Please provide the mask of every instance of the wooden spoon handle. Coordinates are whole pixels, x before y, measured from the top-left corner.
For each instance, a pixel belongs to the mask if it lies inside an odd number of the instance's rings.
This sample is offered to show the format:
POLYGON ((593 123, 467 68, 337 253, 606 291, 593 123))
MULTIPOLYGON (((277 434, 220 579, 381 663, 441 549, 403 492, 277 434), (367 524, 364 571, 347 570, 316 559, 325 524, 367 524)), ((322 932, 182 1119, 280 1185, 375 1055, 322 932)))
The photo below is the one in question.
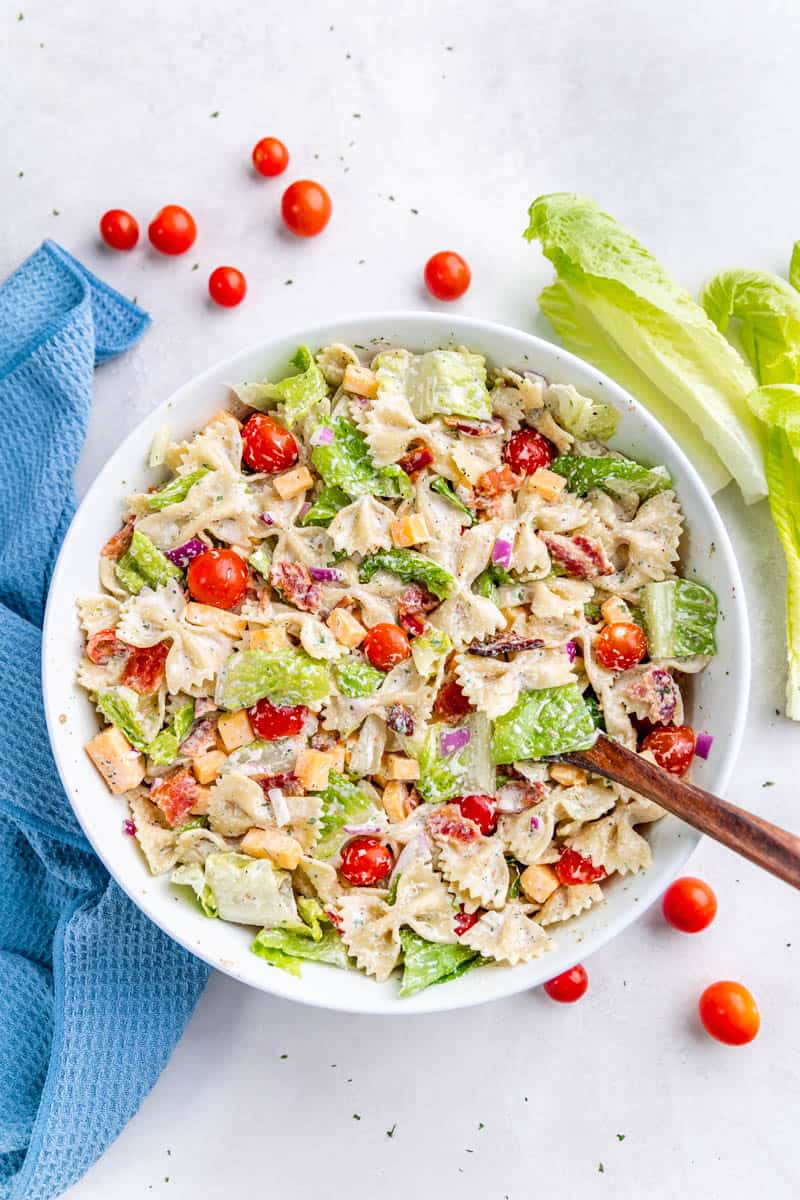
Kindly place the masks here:
POLYGON ((701 832, 713 838, 796 888, 800 889, 800 837, 789 832, 669 773, 601 734, 592 748, 558 756, 558 761, 570 763, 615 781, 654 801, 701 832))

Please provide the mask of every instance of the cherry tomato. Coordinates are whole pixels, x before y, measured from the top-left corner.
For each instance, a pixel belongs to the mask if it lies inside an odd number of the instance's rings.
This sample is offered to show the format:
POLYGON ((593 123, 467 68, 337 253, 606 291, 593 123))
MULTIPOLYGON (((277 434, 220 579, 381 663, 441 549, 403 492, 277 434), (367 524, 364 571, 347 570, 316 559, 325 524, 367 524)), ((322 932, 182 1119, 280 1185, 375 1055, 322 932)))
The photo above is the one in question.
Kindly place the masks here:
POLYGON ((695 933, 706 929, 713 921, 717 912, 717 902, 715 894, 711 887, 703 881, 693 877, 683 877, 674 881, 667 890, 662 899, 662 911, 667 922, 676 929, 688 933, 695 933))
POLYGON ((286 147, 279 139, 272 137, 264 137, 257 142, 252 151, 252 161, 257 172, 266 177, 276 177, 285 171, 289 161, 289 153, 286 147))
POLYGON ((430 293, 436 298, 443 301, 453 301, 463 296, 470 286, 471 274, 469 266, 463 257, 452 251, 442 251, 435 254, 427 261, 424 271, 424 281, 430 293))
POLYGON ((154 248, 165 255, 178 255, 184 253, 194 244, 197 232, 194 218, 184 207, 170 204, 163 207, 152 220, 148 228, 149 239, 154 248))
POLYGON ((751 1042, 757 1035, 760 1025, 760 1014, 755 1000, 747 988, 735 981, 717 981, 706 988, 699 1000, 699 1014, 703 1025, 709 1035, 726 1044, 739 1045, 751 1042))
POLYGON ((299 452, 296 440, 291 433, 265 414, 257 413, 248 419, 242 430, 243 448, 243 458, 246 464, 256 471, 273 473, 283 471, 294 465, 298 460, 299 452))
POLYGON ((624 671, 634 666, 642 660, 647 652, 647 639, 643 630, 633 622, 617 621, 603 625, 596 642, 596 657, 601 666, 610 671, 624 671))
POLYGON ((106 244, 115 249, 124 251, 132 249, 138 243, 139 233, 139 227, 135 218, 125 210, 112 209, 102 215, 99 225, 101 235, 106 244))
POLYGON ((122 673, 122 684, 142 695, 150 695, 160 687, 165 673, 165 663, 170 647, 169 642, 163 641, 148 648, 131 647, 122 673))
POLYGON ((375 837, 359 836, 348 843, 342 852, 340 870, 345 879, 354 886, 374 886, 389 875, 394 864, 392 855, 388 848, 375 837))
POLYGON ((476 824, 483 835, 490 836, 497 829, 497 819, 495 802, 493 797, 481 794, 474 794, 457 798, 455 802, 459 807, 463 816, 476 824))
POLYGON ((285 224, 290 231, 299 237, 312 237, 321 233, 328 223, 332 210, 331 199, 326 189, 316 182, 308 180, 299 180, 290 185, 282 196, 282 216, 285 224))
POLYGON ((224 609, 232 609, 244 598, 248 582, 248 568, 243 559, 234 551, 226 549, 210 549, 197 556, 189 565, 187 572, 187 583, 192 596, 196 601, 224 609))
POLYGON ((461 937, 466 932, 474 926, 484 911, 479 909, 471 913, 466 912, 462 906, 459 910, 454 919, 453 929, 457 937, 461 937))
POLYGON ((252 727, 259 737, 265 740, 274 740, 280 738, 294 736, 301 732, 308 710, 304 705, 275 705, 265 698, 247 711, 252 727))
POLYGON ((378 670, 388 671, 410 656, 409 638, 398 625, 386 622, 377 624, 370 628, 362 644, 362 648, 369 663, 378 670))
POLYGON ((548 467, 556 455, 553 446, 544 436, 534 429, 526 428, 514 433, 504 448, 503 459, 516 475, 531 475, 539 469, 548 467))
POLYGON ((587 884, 596 882, 604 878, 607 873, 605 867, 594 865, 590 858, 583 856, 573 849, 566 847, 562 849, 560 857, 554 865, 554 870, 560 884, 568 886, 587 884))
POLYGON ((247 290, 247 283, 244 274, 236 268, 229 266, 220 266, 211 273, 208 283, 209 296, 217 304, 224 307, 233 307, 238 305, 245 297, 247 290))
POLYGON ((573 1003, 581 999, 586 993, 588 986, 588 976, 586 970, 580 963, 576 966, 546 982, 543 986, 546 993, 553 1000, 562 1003, 573 1003))
POLYGON ((693 758, 695 749, 695 733, 689 726, 668 726, 651 731, 645 738, 642 744, 642 749, 651 751, 658 765, 668 772, 681 776, 686 772, 693 758))

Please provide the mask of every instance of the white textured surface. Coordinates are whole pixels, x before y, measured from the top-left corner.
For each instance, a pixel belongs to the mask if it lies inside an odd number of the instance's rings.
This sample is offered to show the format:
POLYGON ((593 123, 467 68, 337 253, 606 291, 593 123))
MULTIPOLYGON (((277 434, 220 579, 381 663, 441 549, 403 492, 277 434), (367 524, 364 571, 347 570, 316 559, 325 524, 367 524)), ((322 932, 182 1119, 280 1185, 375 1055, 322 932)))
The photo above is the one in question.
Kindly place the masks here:
MULTIPOLYGON (((254 4, 77 0, 60 5, 0 4, 1 274, 12 268, 45 235, 53 236, 153 313, 155 324, 134 353, 98 373, 94 418, 80 474, 84 486, 128 428, 186 377, 254 339, 346 311, 426 305, 418 276, 429 252, 451 245, 469 257, 475 279, 462 311, 528 327, 549 268, 519 238, 528 201, 547 189, 586 190, 637 231, 690 287, 717 268, 738 263, 784 270, 792 241, 800 235, 796 141, 798 13, 794 0, 708 0, 657 6, 631 0, 497 3, 254 4), (266 132, 284 138, 294 155, 286 179, 317 176, 332 192, 335 216, 324 238, 293 242, 276 227, 281 182, 258 181, 248 173, 248 149, 266 132), (173 200, 192 208, 201 230, 196 249, 182 260, 159 259, 142 246, 131 257, 113 256, 96 246, 95 220, 109 206, 130 207, 143 225, 160 205, 173 200), (246 270, 251 294, 239 311, 213 310, 205 300, 205 277, 221 261, 246 270)), ((674 935, 653 912, 590 962, 591 992, 578 1007, 560 1009, 538 993, 464 1012, 398 1021, 346 1017, 288 1005, 216 976, 161 1082, 110 1152, 70 1194, 76 1200, 131 1200, 153 1191, 178 1200, 267 1191, 297 1200, 324 1195, 395 1200, 409 1193, 501 1200, 552 1192, 562 1196, 737 1197, 765 1184, 770 1199, 796 1196, 800 1180, 794 1114, 798 1105, 797 896, 707 843, 692 866, 717 888, 721 914, 706 935, 674 935), (755 1045, 739 1050, 720 1048, 698 1032, 693 1005, 704 984, 722 976, 747 982, 760 1002, 764 1027, 755 1045)), ((756 653, 749 733, 730 798, 795 827, 800 732, 775 714, 782 701, 781 570, 768 513, 721 498, 745 575, 756 653)))

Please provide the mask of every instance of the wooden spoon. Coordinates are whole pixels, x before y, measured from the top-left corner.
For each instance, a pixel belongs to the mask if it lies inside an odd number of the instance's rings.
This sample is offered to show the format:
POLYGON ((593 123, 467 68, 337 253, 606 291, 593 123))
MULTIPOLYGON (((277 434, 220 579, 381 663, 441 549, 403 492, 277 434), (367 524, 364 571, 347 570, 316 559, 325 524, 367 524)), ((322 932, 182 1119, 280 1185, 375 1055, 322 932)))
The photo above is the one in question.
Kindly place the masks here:
POLYGON ((713 838, 796 888, 800 889, 800 837, 790 833, 671 774, 600 733, 591 749, 554 756, 551 760, 571 764, 612 780, 654 801, 701 832, 713 838))

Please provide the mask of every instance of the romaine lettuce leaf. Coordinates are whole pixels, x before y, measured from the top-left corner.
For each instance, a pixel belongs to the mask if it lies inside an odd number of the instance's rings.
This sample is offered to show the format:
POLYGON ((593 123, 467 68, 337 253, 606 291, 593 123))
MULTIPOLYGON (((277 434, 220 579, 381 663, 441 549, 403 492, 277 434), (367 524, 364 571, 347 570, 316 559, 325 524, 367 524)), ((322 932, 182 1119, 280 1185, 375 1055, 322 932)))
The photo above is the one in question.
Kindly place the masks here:
POLYGON ((791 256, 789 270, 789 281, 795 289, 800 290, 800 239, 794 243, 791 256))
POLYGON ((403 973, 399 995, 404 997, 412 995, 434 984, 447 982, 457 978, 472 967, 482 965, 481 955, 464 945, 428 942, 411 929, 404 928, 399 931, 403 952, 403 973))
POLYGON ((584 497, 591 488, 598 488, 614 496, 623 496, 634 492, 642 501, 672 486, 672 480, 666 468, 660 466, 650 469, 626 458, 602 457, 589 457, 577 455, 559 455, 550 465, 551 470, 567 479, 567 490, 584 497))
POLYGON ((427 803, 440 803, 448 801, 461 792, 464 776, 463 749, 443 758, 440 752, 440 734, 448 732, 449 726, 440 723, 430 725, 421 739, 416 738, 408 744, 409 754, 417 759, 420 769, 420 777, 416 784, 417 791, 427 803))
POLYGON ((315 405, 328 397, 328 387, 323 374, 307 346, 300 346, 291 360, 291 365, 297 368, 298 373, 287 377, 276 383, 267 382, 243 385, 237 389, 238 395, 253 408, 266 411, 280 404, 287 426, 291 427, 311 412, 315 405))
POLYGON ((146 749, 151 765, 168 765, 176 760, 181 742, 185 739, 194 720, 194 701, 189 701, 177 710, 170 725, 159 733, 146 749))
POLYGON ((295 901, 290 873, 275 868, 269 859, 255 859, 233 852, 209 854, 205 861, 205 884, 213 894, 220 919, 242 924, 277 926, 297 923, 299 919, 295 901))
POLYGON ((736 269, 720 273, 706 284, 700 298, 707 314, 722 333, 732 333, 751 364, 759 382, 768 384, 800 381, 800 294, 788 283, 776 275, 765 272, 736 269))
POLYGON ((419 582, 440 600, 447 598, 455 589, 455 579, 442 567, 434 561, 415 551, 400 548, 379 551, 364 558, 359 567, 359 580, 363 583, 368 583, 379 570, 385 570, 396 575, 404 582, 419 582))
POLYGON ((572 385, 550 385, 547 395, 548 402, 554 409, 554 415, 559 424, 578 440, 595 439, 605 442, 612 437, 616 431, 620 420, 620 413, 607 402, 591 398, 581 393, 572 385))
POLYGON ((340 489, 353 499, 366 494, 370 494, 386 498, 411 498, 411 483, 408 475, 397 465, 376 467, 372 461, 366 439, 353 423, 344 417, 337 417, 332 426, 334 437, 332 442, 315 446, 312 452, 312 463, 327 485, 340 489))
POLYGON ((209 472, 209 468, 201 467, 187 473, 176 476, 158 491, 147 496, 146 503, 148 508, 152 511, 160 511, 169 506, 185 499, 192 487, 209 472))
POLYGON ((495 764, 507 764, 531 758, 536 759, 591 747, 596 739, 596 727, 591 712, 585 703, 576 683, 523 693, 514 707, 495 721, 492 739, 492 759, 495 764))
POLYGON ((311 658, 299 649, 288 648, 274 651, 244 650, 233 654, 218 678, 216 702, 229 711, 250 707, 263 697, 268 697, 274 704, 312 704, 326 699, 330 691, 330 679, 327 665, 311 658))
POLYGON ((337 486, 325 486, 320 491, 310 508, 303 517, 299 519, 298 524, 303 527, 312 526, 327 527, 337 512, 351 502, 350 498, 347 493, 337 486))
POLYGON ((328 785, 320 794, 322 802, 322 813, 319 825, 320 839, 313 851, 318 858, 325 859, 337 853, 346 839, 346 835, 342 832, 345 825, 361 824, 379 815, 377 806, 368 794, 337 772, 330 771, 328 785))
POLYGON ((118 579, 127 590, 136 595, 145 585, 154 589, 167 583, 170 578, 180 577, 181 571, 154 544, 149 538, 138 530, 134 529, 129 547, 116 564, 115 572, 118 579))
POLYGON ((426 420, 437 414, 462 416, 485 420, 491 419, 491 400, 486 387, 486 361, 481 355, 451 350, 435 350, 417 356, 400 350, 388 350, 377 355, 373 365, 377 375, 379 396, 400 393, 407 398, 414 414, 419 420, 426 420))
POLYGON ((716 653, 715 632, 717 616, 717 601, 714 592, 705 586, 690 580, 677 578, 647 584, 642 588, 640 602, 648 644, 648 653, 651 658, 687 658, 696 655, 712 655, 716 653))
POLYGON ((323 962, 346 970, 352 966, 339 933, 334 928, 327 928, 317 941, 289 930, 275 929, 262 929, 251 944, 252 952, 271 964, 296 976, 301 977, 300 963, 304 960, 323 962))
POLYGON ((443 477, 439 475, 431 484, 431 490, 435 491, 462 513, 466 526, 472 526, 475 522, 476 518, 474 513, 456 493, 451 483, 443 477))
POLYGON ((591 313, 597 340, 603 339, 605 356, 629 363, 651 380, 655 388, 684 412, 687 426, 692 421, 736 479, 749 503, 766 495, 760 431, 746 403, 754 382, 750 370, 688 293, 679 288, 651 254, 595 203, 575 195, 563 193, 539 197, 530 207, 530 223, 524 237, 541 241, 544 253, 555 265, 560 287, 555 297, 546 289, 539 303, 567 344, 577 309, 591 313), (558 321, 565 311, 572 316, 559 327, 558 321))
POLYGON ((385 678, 385 674, 373 667, 363 659, 354 656, 341 659, 335 664, 334 669, 337 684, 341 693, 349 698, 365 697, 373 694, 385 678))

